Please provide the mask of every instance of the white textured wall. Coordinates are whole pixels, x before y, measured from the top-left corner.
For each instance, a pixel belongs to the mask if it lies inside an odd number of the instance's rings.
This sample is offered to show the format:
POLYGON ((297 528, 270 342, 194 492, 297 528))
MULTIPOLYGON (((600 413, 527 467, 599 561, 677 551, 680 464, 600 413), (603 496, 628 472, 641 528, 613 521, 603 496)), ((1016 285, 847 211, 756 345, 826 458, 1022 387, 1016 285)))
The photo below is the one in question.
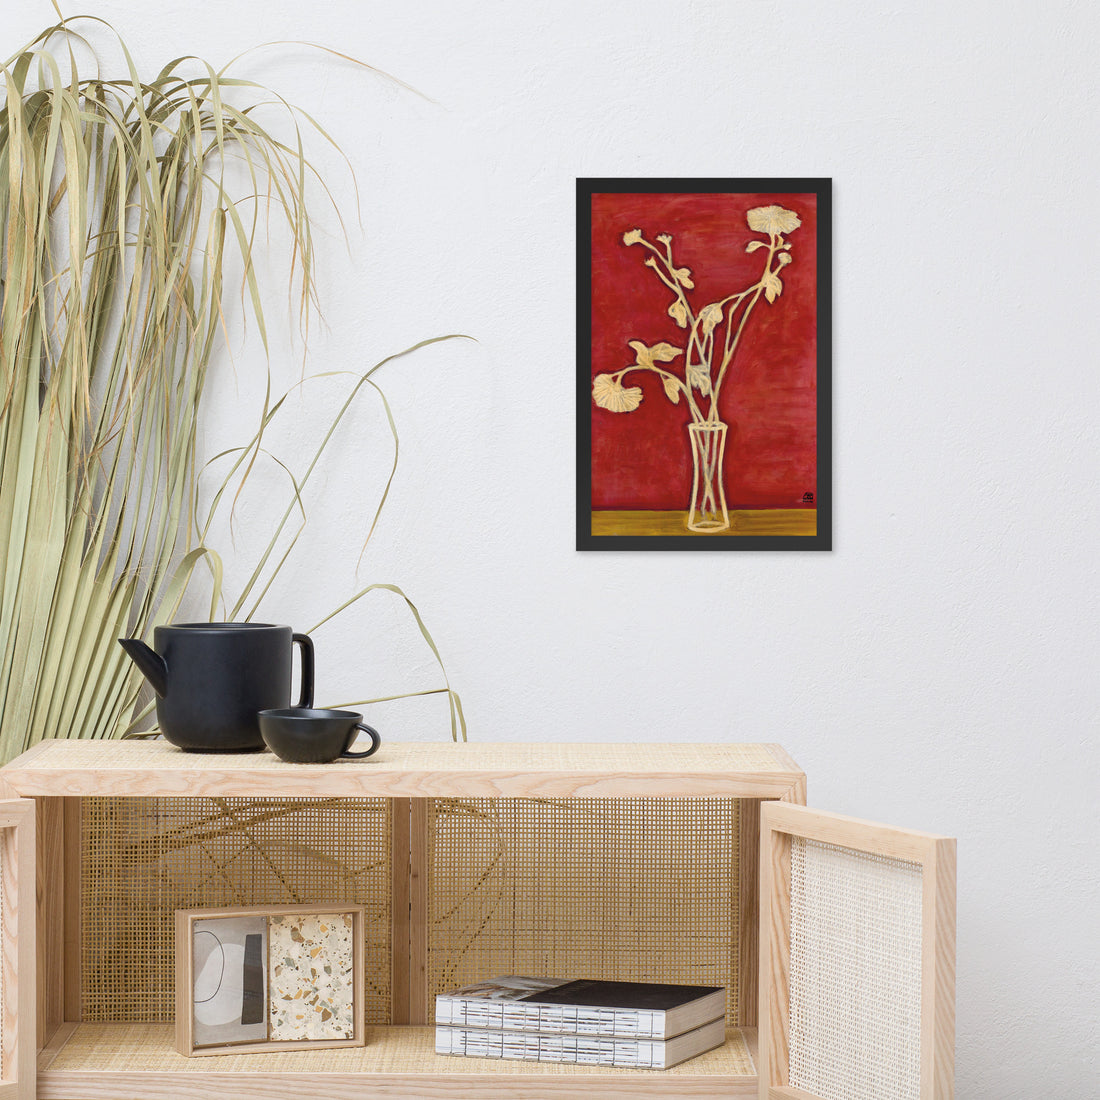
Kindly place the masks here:
MULTIPOLYGON (((416 86, 433 104, 340 62, 290 45, 247 57, 240 69, 313 112, 350 154, 362 197, 362 230, 340 164, 311 140, 350 224, 350 256, 334 233, 319 244, 327 331, 314 333, 307 370, 359 369, 421 338, 469 332, 480 342, 429 349, 380 373, 402 433, 402 467, 357 581, 399 583, 421 606, 479 740, 779 740, 809 772, 811 804, 960 837, 958 1096, 973 1100, 1100 1095, 1097 954, 1097 540, 1098 154, 1095 7, 1066 0, 874 5, 760 0, 495 2, 227 0, 223 4, 104 2, 86 5, 122 29, 145 72, 184 52, 219 63, 265 39, 308 39, 356 55, 416 86), (829 554, 579 554, 574 551, 574 176, 833 176, 835 550, 829 554)), ((386 426, 376 401, 364 400, 312 494, 311 536, 262 616, 304 627, 354 592, 357 548, 386 476, 386 426)), ((323 702, 436 686, 438 676, 414 626, 387 595, 373 595, 317 634, 323 702)), ((263 367, 254 336, 233 325, 237 382, 225 381, 208 425, 210 450, 240 436, 263 367)), ((446 738, 446 711, 438 698, 371 710, 388 738, 446 738)), ((296 462, 316 437, 325 393, 317 386, 280 435, 283 456, 296 462)), ((4 54, 52 19, 48 3, 28 1, 5 13, 4 54)), ((237 517, 240 554, 255 545, 276 486, 259 482, 237 517)), ((293 382, 302 364, 275 320, 277 381, 293 382)))

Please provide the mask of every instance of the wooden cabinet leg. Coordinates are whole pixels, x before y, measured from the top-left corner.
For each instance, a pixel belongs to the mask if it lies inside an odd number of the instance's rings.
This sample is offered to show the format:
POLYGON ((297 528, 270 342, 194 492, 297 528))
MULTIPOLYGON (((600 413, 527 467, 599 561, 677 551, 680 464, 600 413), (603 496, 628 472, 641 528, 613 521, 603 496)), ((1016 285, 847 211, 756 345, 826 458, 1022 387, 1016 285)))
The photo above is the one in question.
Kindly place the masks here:
POLYGON ((410 799, 394 798, 392 804, 391 935, 392 972, 391 1017, 393 1024, 426 1025, 429 1018, 427 979, 427 868, 429 849, 429 800, 421 798, 410 799))
POLYGON ((64 906, 63 918, 64 934, 64 1021, 79 1022, 83 1017, 81 993, 81 860, 82 848, 82 798, 64 798, 64 884, 63 888, 64 906))
POLYGON ((60 798, 37 798, 35 804, 36 816, 37 974, 37 1045, 39 1049, 45 1047, 54 1031, 64 1021, 64 800, 60 798))
POLYGON ((739 823, 740 841, 739 864, 739 914, 734 918, 739 920, 738 999, 737 1026, 753 1028, 757 1026, 759 935, 759 875, 760 803, 759 799, 741 798, 739 802, 739 823))
POLYGON ((47 1046, 52 1035, 62 1023, 81 1019, 79 958, 80 798, 44 797, 35 800, 36 820, 36 884, 37 906, 36 944, 37 966, 37 1045, 40 1050, 47 1046))

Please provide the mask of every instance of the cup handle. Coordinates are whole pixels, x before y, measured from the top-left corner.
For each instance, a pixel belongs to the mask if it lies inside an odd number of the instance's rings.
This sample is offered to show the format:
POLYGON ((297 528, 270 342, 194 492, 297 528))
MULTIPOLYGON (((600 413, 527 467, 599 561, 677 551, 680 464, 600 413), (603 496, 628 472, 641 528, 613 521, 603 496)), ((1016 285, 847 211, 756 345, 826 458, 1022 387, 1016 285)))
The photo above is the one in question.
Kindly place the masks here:
POLYGON ((313 707, 314 689, 314 651, 312 642, 308 634, 292 633, 292 645, 297 644, 300 648, 301 695, 295 707, 308 709, 313 707))
POLYGON ((371 747, 365 751, 357 752, 352 752, 346 749, 341 755, 341 759, 347 758, 352 759, 363 759, 372 755, 376 752, 380 745, 380 734, 372 727, 362 723, 357 723, 354 729, 365 731, 370 737, 372 741, 371 747))

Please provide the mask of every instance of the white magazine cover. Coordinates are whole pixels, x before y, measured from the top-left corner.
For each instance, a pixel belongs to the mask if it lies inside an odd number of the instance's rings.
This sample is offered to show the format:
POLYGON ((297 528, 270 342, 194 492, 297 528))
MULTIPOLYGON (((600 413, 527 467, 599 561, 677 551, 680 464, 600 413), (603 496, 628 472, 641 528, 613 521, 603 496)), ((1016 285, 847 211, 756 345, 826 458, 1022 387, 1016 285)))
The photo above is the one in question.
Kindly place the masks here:
POLYGON ((513 1002, 537 993, 542 993, 566 983, 565 980, 513 975, 507 975, 465 986, 436 997, 436 1024, 467 1024, 473 1026, 504 1026, 503 1006, 507 1002, 513 1002))

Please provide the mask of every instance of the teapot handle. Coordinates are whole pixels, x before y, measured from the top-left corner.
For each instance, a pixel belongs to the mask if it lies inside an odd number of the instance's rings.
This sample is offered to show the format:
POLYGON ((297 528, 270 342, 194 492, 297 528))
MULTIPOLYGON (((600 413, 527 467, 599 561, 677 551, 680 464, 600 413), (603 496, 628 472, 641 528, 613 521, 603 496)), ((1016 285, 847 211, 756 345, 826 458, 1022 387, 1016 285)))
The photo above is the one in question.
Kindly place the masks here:
POLYGON ((314 695, 314 651, 312 642, 308 634, 293 633, 292 637, 293 643, 300 646, 301 671, 301 692, 299 700, 295 706, 299 708, 312 708, 314 695))

